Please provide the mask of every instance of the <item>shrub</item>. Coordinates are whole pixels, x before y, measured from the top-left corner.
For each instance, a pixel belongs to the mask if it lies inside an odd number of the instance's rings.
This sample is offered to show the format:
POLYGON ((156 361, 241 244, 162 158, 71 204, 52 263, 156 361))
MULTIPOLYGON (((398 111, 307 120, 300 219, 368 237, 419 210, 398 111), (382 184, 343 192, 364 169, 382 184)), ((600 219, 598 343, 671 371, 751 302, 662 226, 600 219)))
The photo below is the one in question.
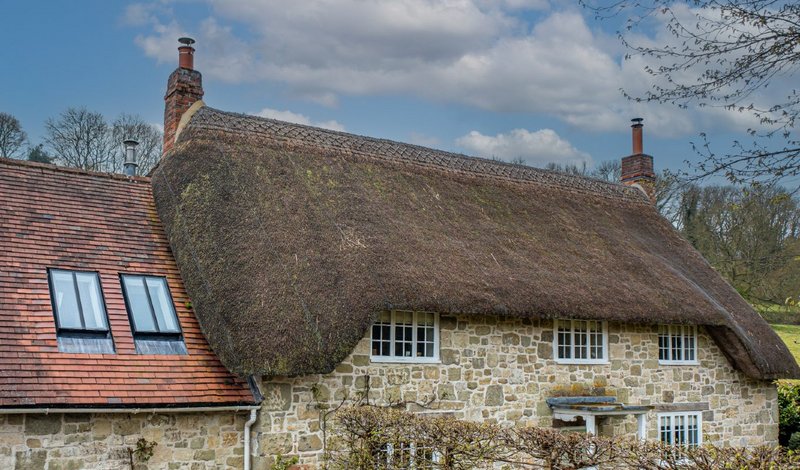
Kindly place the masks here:
POLYGON ((779 441, 781 445, 788 446, 791 436, 800 431, 800 383, 784 381, 778 381, 778 388, 779 418, 779 441))
POLYGON ((736 469, 777 470, 787 468, 800 468, 800 455, 780 447, 737 448, 708 445, 696 448, 675 447, 656 442, 645 442, 625 437, 607 438, 578 433, 564 433, 554 429, 533 427, 507 428, 492 423, 463 421, 439 413, 417 414, 394 408, 363 405, 343 408, 337 412, 334 423, 334 434, 327 450, 328 468, 361 470, 384 469, 424 469, 463 470, 477 468, 572 470, 590 467, 601 469, 672 470, 685 469, 701 470, 736 469))

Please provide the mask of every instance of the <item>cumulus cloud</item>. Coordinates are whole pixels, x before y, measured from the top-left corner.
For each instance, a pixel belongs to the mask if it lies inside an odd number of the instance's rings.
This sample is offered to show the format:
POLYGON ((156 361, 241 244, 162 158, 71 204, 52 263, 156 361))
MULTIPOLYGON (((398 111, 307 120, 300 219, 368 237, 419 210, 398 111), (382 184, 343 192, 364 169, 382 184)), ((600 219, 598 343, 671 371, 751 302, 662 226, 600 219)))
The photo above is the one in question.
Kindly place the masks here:
POLYGON ((345 126, 335 120, 323 121, 312 121, 308 116, 287 110, 279 110, 268 108, 263 108, 262 110, 252 114, 259 116, 279 120, 305 125, 324 128, 336 131, 345 131, 345 126))
MULTIPOLYGON (((207 0, 213 15, 192 27, 202 53, 197 55, 197 64, 207 76, 233 83, 265 81, 285 83, 289 93, 319 104, 335 106, 340 95, 408 94, 436 101, 464 104, 495 112, 543 113, 583 130, 604 131, 625 129, 630 118, 638 114, 647 118, 649 132, 665 137, 696 133, 698 112, 688 113, 673 107, 627 101, 619 89, 648 90, 655 79, 642 70, 645 58, 623 61, 618 42, 601 32, 591 30, 579 10, 541 12, 535 16, 521 15, 519 11, 550 8, 546 0, 364 0, 270 0, 207 0)), ((147 55, 159 61, 174 61, 175 40, 187 27, 162 11, 150 31, 135 40, 147 55)), ((128 10, 133 22, 153 15, 154 9, 128 10)), ((737 119, 730 122, 715 115, 705 121, 718 126, 733 126, 737 119)), ((642 39, 662 41, 664 36, 642 39)))
POLYGON ((550 129, 542 129, 535 131, 531 131, 524 129, 514 129, 507 133, 502 133, 492 136, 482 134, 477 131, 472 131, 456 140, 456 144, 471 153, 488 158, 497 158, 508 161, 521 159, 529 166, 543 166, 548 163, 571 164, 582 165, 591 163, 590 155, 577 149, 570 143, 562 138, 554 131, 550 129))

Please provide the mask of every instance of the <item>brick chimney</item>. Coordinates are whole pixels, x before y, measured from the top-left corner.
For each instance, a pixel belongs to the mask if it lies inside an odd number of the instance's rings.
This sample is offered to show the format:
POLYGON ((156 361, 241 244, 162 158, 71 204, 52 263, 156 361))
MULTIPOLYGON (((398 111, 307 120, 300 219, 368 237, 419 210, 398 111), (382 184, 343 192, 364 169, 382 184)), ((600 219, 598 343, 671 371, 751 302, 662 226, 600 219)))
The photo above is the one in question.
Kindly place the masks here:
POLYGON ((621 167, 621 182, 626 185, 638 187, 655 203, 655 173, 653 167, 653 157, 643 153, 643 129, 642 118, 632 119, 632 154, 622 158, 621 167))
POLYGON ((179 53, 179 64, 177 69, 169 76, 165 98, 164 129, 163 154, 167 153, 172 147, 174 143, 177 129, 182 115, 197 101, 203 98, 202 78, 201 73, 193 69, 193 55, 195 50, 192 46, 195 41, 191 38, 183 37, 178 40, 181 44, 178 49, 179 53))

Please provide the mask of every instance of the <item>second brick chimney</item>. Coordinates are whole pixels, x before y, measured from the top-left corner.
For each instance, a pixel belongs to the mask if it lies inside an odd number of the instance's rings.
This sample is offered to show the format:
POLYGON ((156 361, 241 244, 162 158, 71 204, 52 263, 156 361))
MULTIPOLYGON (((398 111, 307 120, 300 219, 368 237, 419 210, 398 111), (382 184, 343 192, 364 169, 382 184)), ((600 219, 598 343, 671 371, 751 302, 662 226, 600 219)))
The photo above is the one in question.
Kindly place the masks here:
POLYGON ((621 167, 621 182, 626 185, 639 187, 655 204, 655 174, 653 164, 653 157, 643 153, 643 129, 642 118, 632 119, 632 154, 622 158, 621 167))
POLYGON ((184 113, 197 101, 201 100, 203 96, 202 79, 201 73, 193 69, 193 56, 195 49, 191 46, 195 42, 192 38, 179 38, 179 67, 169 76, 165 98, 164 129, 163 154, 167 153, 172 147, 174 143, 179 123, 184 113))

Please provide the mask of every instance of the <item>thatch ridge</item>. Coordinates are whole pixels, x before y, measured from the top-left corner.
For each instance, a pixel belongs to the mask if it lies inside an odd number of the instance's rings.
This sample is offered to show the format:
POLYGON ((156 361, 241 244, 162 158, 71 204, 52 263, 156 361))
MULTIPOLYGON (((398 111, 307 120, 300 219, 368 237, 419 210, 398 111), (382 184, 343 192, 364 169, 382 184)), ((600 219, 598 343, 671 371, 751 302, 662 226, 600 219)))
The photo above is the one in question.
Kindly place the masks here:
POLYGON ((238 374, 295 375, 330 372, 364 335, 377 312, 389 308, 540 318, 588 318, 635 323, 688 323, 705 325, 735 366, 754 378, 800 377, 800 369, 777 335, 637 191, 621 186, 396 143, 202 108, 194 115, 171 152, 152 175, 156 202, 196 312, 210 343, 225 365, 238 374))
POLYGON ((593 178, 507 162, 449 152, 417 145, 364 136, 272 119, 218 110, 203 105, 191 119, 193 128, 238 133, 244 136, 260 135, 285 145, 311 146, 318 150, 331 151, 370 158, 382 159, 409 164, 434 167, 491 177, 522 181, 530 181, 575 191, 587 191, 599 196, 620 198, 647 203, 648 199, 641 191, 635 188, 593 178))

